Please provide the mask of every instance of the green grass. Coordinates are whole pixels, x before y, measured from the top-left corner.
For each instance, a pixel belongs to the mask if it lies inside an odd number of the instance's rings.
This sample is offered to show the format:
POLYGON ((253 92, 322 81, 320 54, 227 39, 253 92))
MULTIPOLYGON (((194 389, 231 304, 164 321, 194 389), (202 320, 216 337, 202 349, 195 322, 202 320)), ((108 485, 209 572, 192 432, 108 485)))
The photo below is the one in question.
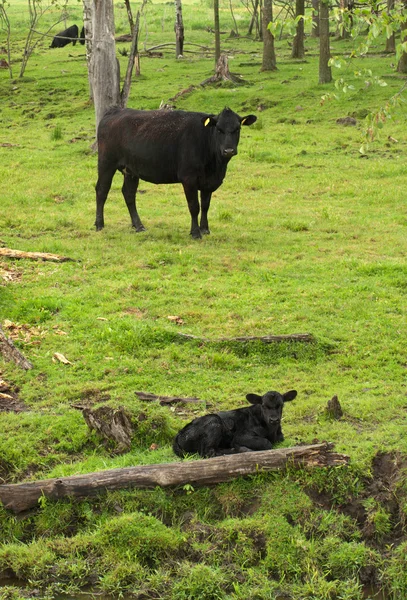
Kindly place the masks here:
MULTIPOLYGON (((405 556, 406 491, 399 480, 387 483, 397 500, 367 494, 377 452, 400 454, 400 469, 407 451, 405 317, 407 215, 404 188, 406 146, 404 105, 397 106, 364 158, 358 151, 364 139, 364 115, 381 107, 404 83, 393 76, 395 56, 376 56, 385 45, 382 39, 346 72, 356 89, 321 104, 321 95, 336 92, 334 85, 318 86, 317 41, 308 36, 306 62, 291 61, 287 37, 276 42, 278 72, 260 73, 262 43, 248 39, 227 39, 233 24, 226 2, 221 8, 222 48, 228 51, 231 71, 242 75, 247 84, 199 88, 175 101, 178 109, 218 112, 226 105, 242 115, 256 113, 258 123, 242 130, 238 156, 231 161, 225 181, 214 195, 209 215, 211 235, 199 241, 189 239, 189 214, 181 186, 156 186, 142 182, 138 208, 147 232, 134 234, 121 192, 121 178, 117 174, 105 208, 105 230, 94 232, 96 156, 90 149, 94 139, 94 111, 89 99, 83 46, 49 50, 49 39, 38 45, 21 80, 18 75, 27 17, 23 0, 11 5, 13 79, 0 70, 0 239, 4 246, 29 251, 53 252, 75 259, 64 264, 0 259, 0 278, 5 267, 20 276, 12 282, 0 279, 0 323, 8 333, 6 320, 27 328, 15 345, 35 364, 27 373, 7 361, 0 364, 2 377, 15 385, 28 410, 20 414, 0 412, 0 480, 8 483, 91 472, 99 469, 175 461, 170 444, 176 431, 191 418, 209 411, 244 406, 246 393, 298 389, 298 398, 284 410, 285 446, 327 439, 352 458, 350 468, 258 476, 206 489, 116 491, 84 502, 42 500, 40 509, 19 520, 0 508, 0 576, 12 574, 48 599, 89 586, 117 596, 203 600, 273 598, 360 600, 364 583, 380 580, 392 599, 406 595, 405 556), (87 426, 74 404, 125 406, 137 427, 130 452, 117 457, 87 426), (220 342, 221 337, 312 332, 316 342, 275 344, 220 342), (197 396, 203 403, 175 411, 137 399, 136 390, 163 395, 197 396), (365 86, 364 80, 353 81, 352 70, 370 67, 376 75, 386 76, 387 87, 365 86), (345 413, 339 422, 325 416, 326 403, 336 393, 345 413), (335 119, 351 114, 358 119, 357 127, 343 127, 335 119), (210 341, 185 340, 178 333, 189 333, 210 341), (55 351, 65 355, 70 366, 53 360, 55 351), (350 508, 357 502, 362 520, 350 508)), ((133 80, 129 106, 151 110, 192 84, 198 84, 213 74, 213 57, 187 45, 192 52, 177 62, 171 47, 162 49, 163 58, 141 57, 141 78, 133 80)), ((173 40, 173 6, 153 2, 142 19, 140 49, 173 40)), ((190 2, 184 5, 186 40, 213 48, 213 36, 204 29, 213 24, 210 3, 190 2)), ((126 11, 116 6, 116 33, 127 33, 126 11)), ((348 56, 353 42, 332 40, 333 54, 348 56)), ((242 6, 236 9, 241 34, 247 31, 249 17, 242 6)), ((0 598, 19 597, 20 591, 12 586, 0 588, 0 598)), ((68 21, 80 23, 81 7, 72 5, 68 21)), ((123 74, 127 59, 118 54, 123 74)))

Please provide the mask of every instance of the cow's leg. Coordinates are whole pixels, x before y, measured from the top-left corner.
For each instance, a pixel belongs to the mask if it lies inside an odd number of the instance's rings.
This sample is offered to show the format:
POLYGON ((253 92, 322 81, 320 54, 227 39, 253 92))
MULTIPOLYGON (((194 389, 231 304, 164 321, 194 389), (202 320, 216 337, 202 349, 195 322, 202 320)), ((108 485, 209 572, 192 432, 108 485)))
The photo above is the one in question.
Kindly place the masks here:
POLYGON ((124 180, 122 188, 122 192, 132 221, 132 225, 136 230, 138 232, 145 231, 145 228, 140 219, 137 211, 136 204, 136 194, 139 182, 139 178, 133 176, 128 172, 124 170, 124 180))
POLYGON ((210 205, 211 198, 212 192, 205 191, 201 191, 201 211, 200 230, 201 234, 210 234, 207 215, 210 205))
POLYGON ((266 438, 246 434, 234 438, 233 442, 233 446, 237 452, 258 451, 272 449, 272 445, 270 441, 266 438))
POLYGON ((198 239, 202 237, 200 229, 198 223, 199 209, 198 190, 195 184, 191 184, 185 180, 183 183, 184 192, 187 200, 189 210, 191 217, 191 227, 190 234, 193 238, 198 239))
POLYGON ((96 217, 95 224, 97 232, 98 231, 104 228, 104 207, 111 185, 113 177, 115 173, 116 169, 108 169, 104 170, 103 168, 99 167, 99 176, 96 185, 96 217))

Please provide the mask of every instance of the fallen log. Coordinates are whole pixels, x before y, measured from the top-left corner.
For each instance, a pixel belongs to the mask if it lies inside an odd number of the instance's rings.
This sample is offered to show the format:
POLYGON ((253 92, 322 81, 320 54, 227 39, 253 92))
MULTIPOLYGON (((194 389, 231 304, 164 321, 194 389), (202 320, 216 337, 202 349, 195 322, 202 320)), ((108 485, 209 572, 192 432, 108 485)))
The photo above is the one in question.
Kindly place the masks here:
POLYGON ((151 489, 157 486, 166 487, 181 486, 187 484, 198 487, 229 481, 240 476, 292 467, 335 467, 348 464, 349 456, 332 452, 333 444, 325 443, 222 456, 208 459, 148 465, 108 470, 92 473, 18 484, 0 484, 0 500, 5 508, 19 513, 38 506, 38 501, 42 496, 54 500, 68 497, 73 498, 83 498, 95 496, 102 491, 134 488, 151 489))
POLYGON ((61 256, 54 254, 38 252, 28 252, 7 248, 2 247, 0 250, 0 256, 2 256, 17 259, 28 259, 48 261, 59 262, 64 262, 73 260, 73 259, 66 257, 61 256))
POLYGON ((17 349, 11 339, 7 338, 0 326, 0 353, 3 354, 4 358, 9 361, 14 361, 17 365, 23 369, 28 370, 33 368, 32 363, 26 359, 22 353, 17 349))
MULTIPOLYGON (((136 391, 135 393, 140 400, 147 401, 154 401, 158 400, 161 406, 165 405, 177 403, 193 403, 198 404, 204 402, 196 397, 182 397, 174 396, 176 397, 168 396, 156 395, 152 393, 146 392, 142 392, 136 391)), ((210 404, 205 403, 206 407, 210 404)))
POLYGON ((190 334, 178 333, 178 335, 186 339, 196 340, 205 343, 214 343, 237 342, 243 342, 260 341, 264 343, 294 342, 303 342, 307 343, 316 341, 313 335, 308 333, 291 334, 256 336, 241 336, 229 338, 219 338, 211 340, 207 338, 196 336, 190 334))

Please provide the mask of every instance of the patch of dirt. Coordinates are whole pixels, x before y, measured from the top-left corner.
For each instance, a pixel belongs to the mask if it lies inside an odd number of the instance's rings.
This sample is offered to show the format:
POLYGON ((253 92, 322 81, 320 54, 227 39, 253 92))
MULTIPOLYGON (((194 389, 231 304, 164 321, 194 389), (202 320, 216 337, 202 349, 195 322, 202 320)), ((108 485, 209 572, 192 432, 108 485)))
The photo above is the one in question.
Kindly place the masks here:
POLYGON ((13 267, 10 266, 0 261, 0 282, 6 282, 4 284, 17 282, 21 280, 22 276, 22 272, 13 267))
POLYGON ((18 394, 18 388, 4 380, 0 371, 0 412, 14 412, 18 413, 27 410, 26 405, 19 399, 18 394))

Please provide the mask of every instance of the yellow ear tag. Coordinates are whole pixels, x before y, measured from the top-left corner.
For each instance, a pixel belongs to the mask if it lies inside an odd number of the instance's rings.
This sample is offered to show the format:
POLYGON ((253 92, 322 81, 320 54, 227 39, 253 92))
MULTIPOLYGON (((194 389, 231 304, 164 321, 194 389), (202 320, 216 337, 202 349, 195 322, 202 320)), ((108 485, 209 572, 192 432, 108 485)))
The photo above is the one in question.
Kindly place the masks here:
POLYGON ((246 118, 245 118, 241 121, 241 125, 244 125, 246 121, 246 118))
POLYGON ((209 117, 205 120, 204 125, 204 126, 208 126, 210 122, 210 118, 209 117))

